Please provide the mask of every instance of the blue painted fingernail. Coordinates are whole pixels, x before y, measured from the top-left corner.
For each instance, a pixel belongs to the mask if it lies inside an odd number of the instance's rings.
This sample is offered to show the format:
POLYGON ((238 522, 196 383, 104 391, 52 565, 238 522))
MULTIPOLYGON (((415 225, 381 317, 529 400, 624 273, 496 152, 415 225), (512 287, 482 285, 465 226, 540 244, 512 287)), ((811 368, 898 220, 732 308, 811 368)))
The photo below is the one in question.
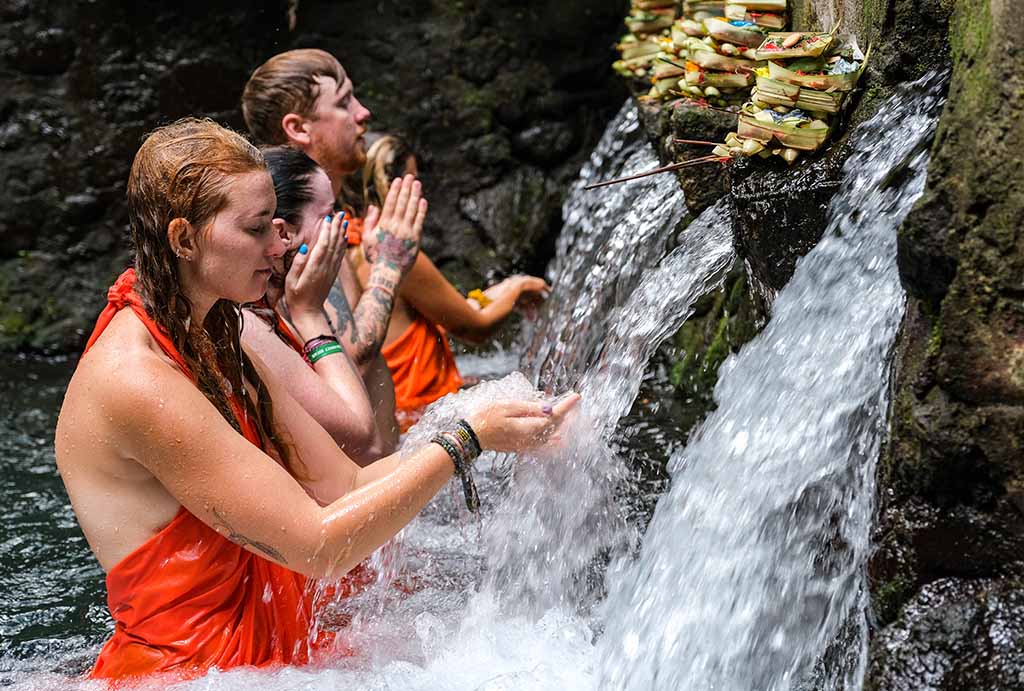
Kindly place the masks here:
POLYGON ((303 255, 307 254, 308 250, 308 245, 304 243, 299 247, 298 252, 303 255))
POLYGON ((330 222, 331 220, 331 215, 329 215, 325 216, 325 222, 330 222))
POLYGON ((343 222, 342 225, 343 230, 347 230, 347 228, 349 224, 349 223, 347 220, 343 222))
POLYGON ((545 404, 542 408, 542 412, 547 415, 551 415, 553 412, 553 408, 550 404, 545 404))
POLYGON ((347 212, 345 211, 341 211, 340 213, 340 217, 343 218, 344 218, 347 212))

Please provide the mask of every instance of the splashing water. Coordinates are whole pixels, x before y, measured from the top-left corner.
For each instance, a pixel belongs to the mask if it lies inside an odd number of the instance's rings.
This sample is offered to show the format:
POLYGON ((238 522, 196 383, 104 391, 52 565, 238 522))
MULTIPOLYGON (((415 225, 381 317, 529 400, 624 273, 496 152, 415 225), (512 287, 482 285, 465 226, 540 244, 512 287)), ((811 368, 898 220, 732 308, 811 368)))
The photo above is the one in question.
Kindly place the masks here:
POLYGON ((823 239, 798 265, 790 283, 778 294, 766 330, 723 365, 714 395, 719 406, 670 464, 674 488, 660 500, 636 564, 621 564, 610 577, 606 630, 600 645, 600 688, 770 691, 799 688, 860 688, 865 644, 865 570, 874 493, 874 465, 885 428, 890 353, 905 304, 896 266, 896 229, 924 188, 929 144, 942 100, 943 79, 933 76, 908 88, 856 132, 841 191, 830 206, 830 223, 823 239), (830 674, 814 674, 821 656, 840 634, 845 637, 847 658, 832 661, 830 674))
POLYGON ((529 465, 517 475, 509 494, 485 529, 490 567, 488 585, 522 607, 529 605, 537 614, 555 606, 585 610, 600 593, 604 558, 609 551, 630 551, 635 539, 616 502, 616 492, 628 491, 628 466, 609 449, 609 435, 636 397, 647 363, 660 344, 680 327, 701 295, 720 285, 733 258, 728 204, 723 201, 706 211, 682 233, 681 244, 654 270, 647 271, 626 302, 595 322, 606 335, 596 363, 577 383, 582 396, 578 415, 573 419, 557 461, 529 465))
POLYGON ((642 135, 635 106, 627 102, 609 127, 588 163, 584 166, 563 207, 564 226, 549 273, 554 290, 541 319, 524 333, 524 365, 536 383, 554 391, 577 385, 578 378, 591 363, 605 335, 606 318, 613 308, 625 302, 646 270, 653 268, 666 252, 668 242, 688 217, 675 176, 659 175, 588 192, 584 187, 596 180, 637 173, 658 166, 657 156, 642 135))

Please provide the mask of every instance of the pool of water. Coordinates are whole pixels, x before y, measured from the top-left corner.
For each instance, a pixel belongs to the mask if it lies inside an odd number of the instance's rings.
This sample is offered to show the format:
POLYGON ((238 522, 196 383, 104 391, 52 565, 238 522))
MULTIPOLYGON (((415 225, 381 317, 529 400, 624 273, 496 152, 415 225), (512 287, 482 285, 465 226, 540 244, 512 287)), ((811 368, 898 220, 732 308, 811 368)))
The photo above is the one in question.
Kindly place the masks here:
POLYGON ((0 490, 0 616, 0 685, 10 684, 18 673, 33 670, 75 675, 88 667, 112 626, 104 601, 103 573, 90 551, 77 523, 55 465, 53 447, 53 433, 63 394, 75 364, 69 360, 36 360, 10 357, 0 360, 0 490))

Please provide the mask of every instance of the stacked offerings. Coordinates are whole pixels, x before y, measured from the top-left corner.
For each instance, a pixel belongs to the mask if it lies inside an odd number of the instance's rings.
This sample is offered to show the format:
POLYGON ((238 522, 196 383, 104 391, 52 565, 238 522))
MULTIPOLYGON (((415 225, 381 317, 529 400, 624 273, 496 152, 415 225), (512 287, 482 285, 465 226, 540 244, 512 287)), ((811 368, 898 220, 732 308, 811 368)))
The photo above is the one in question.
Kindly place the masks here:
POLYGON ((756 69, 756 86, 752 89, 749 101, 741 107, 737 132, 729 134, 724 145, 716 146, 713 153, 718 156, 763 156, 780 155, 789 163, 795 161, 801 151, 815 151, 823 145, 831 132, 834 115, 839 112, 847 94, 855 88, 866 63, 866 58, 852 39, 841 39, 830 33, 781 32, 769 34, 756 51, 756 58, 766 61, 765 65, 756 69))
POLYGON ((765 64, 756 57, 755 49, 763 43, 768 29, 785 27, 786 0, 727 0, 723 2, 710 2, 685 0, 683 17, 672 25, 672 38, 683 65, 680 92, 693 98, 703 98, 715 106, 738 105, 747 99, 748 91, 755 81, 755 70, 765 64))
POLYGON ((621 59, 612 64, 614 69, 623 76, 633 78, 649 78, 656 67, 658 56, 672 55, 674 50, 669 31, 677 15, 678 3, 674 0, 633 0, 631 11, 625 20, 629 33, 622 37, 617 47, 621 54, 621 59))
POLYGON ((722 108, 730 106, 736 108, 746 100, 755 80, 755 70, 766 64, 755 56, 756 48, 764 42, 768 30, 785 26, 786 0, 684 0, 683 18, 674 19, 676 4, 659 0, 636 0, 626 22, 633 33, 624 37, 618 46, 623 58, 613 65, 622 75, 650 79, 652 85, 646 99, 658 100, 671 96, 683 96, 722 108))

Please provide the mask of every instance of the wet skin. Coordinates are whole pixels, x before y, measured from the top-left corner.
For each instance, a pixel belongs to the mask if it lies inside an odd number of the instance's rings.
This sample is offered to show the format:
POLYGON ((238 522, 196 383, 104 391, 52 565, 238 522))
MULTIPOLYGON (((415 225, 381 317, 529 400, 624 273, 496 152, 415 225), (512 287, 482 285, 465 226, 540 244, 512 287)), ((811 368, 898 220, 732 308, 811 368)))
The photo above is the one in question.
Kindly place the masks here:
MULTIPOLYGON (((251 551, 311 577, 329 577, 347 572, 400 530, 452 476, 452 460, 436 443, 359 468, 291 396, 280 378, 257 357, 252 358, 274 402, 274 425, 286 437, 308 476, 301 484, 273 459, 236 432, 206 398, 163 352, 131 310, 120 311, 87 355, 83 357, 69 385, 56 430, 55 446, 58 468, 92 551, 106 571, 166 525, 182 506, 212 528, 251 551)), ((198 229, 173 221, 167 230, 172 246, 192 258, 178 260, 183 289, 193 303, 193 319, 199 324, 216 300, 253 301, 264 293, 272 266, 286 249, 270 217, 275 201, 268 173, 238 175, 226 184, 230 202, 207 227, 198 229)), ((497 403, 466 416, 486 449, 516 451, 536 446, 554 431, 575 402, 572 398, 551 409, 534 400, 497 403)))

